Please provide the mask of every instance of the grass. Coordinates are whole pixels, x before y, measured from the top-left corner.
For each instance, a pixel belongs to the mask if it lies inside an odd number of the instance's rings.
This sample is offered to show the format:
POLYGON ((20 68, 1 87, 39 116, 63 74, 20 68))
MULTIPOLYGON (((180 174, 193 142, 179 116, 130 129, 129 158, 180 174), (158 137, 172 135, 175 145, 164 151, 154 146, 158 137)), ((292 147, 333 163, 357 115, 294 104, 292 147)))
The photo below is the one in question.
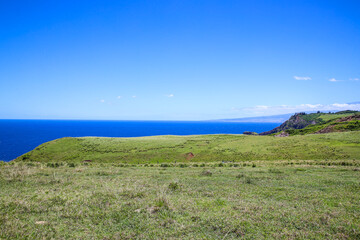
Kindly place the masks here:
POLYGON ((43 163, 21 162, 1 163, 0 168, 0 239, 240 239, 360 239, 360 162, 356 160, 332 161, 292 161, 257 161, 254 168, 251 161, 238 164, 228 163, 200 163, 195 166, 189 163, 183 168, 173 164, 161 167, 160 164, 131 166, 126 164, 108 163, 79 163, 72 167, 66 164, 50 165, 43 163))
POLYGON ((224 135, 175 136, 162 136, 131 138, 100 138, 96 137, 74 138, 62 138, 41 145, 34 150, 20 157, 15 161, 35 161, 53 163, 80 163, 88 159, 94 162, 112 162, 127 164, 156 164, 160 163, 169 164, 183 163, 185 168, 187 163, 206 162, 231 162, 265 160, 271 161, 276 160, 325 160, 360 159, 360 130, 351 132, 341 132, 325 134, 318 134, 300 135, 283 138, 268 136, 224 135))

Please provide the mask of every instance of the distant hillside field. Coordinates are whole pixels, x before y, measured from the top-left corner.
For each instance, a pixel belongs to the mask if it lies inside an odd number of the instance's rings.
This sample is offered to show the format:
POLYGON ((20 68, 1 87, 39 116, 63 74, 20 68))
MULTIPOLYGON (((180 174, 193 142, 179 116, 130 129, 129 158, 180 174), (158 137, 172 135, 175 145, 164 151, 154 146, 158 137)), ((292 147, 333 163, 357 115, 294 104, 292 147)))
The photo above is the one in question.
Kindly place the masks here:
POLYGON ((352 132, 343 132, 323 134, 316 134, 292 136, 283 138, 268 136, 224 135, 169 136, 161 136, 130 138, 104 138, 94 137, 72 138, 64 138, 45 143, 41 145, 32 151, 23 155, 16 159, 16 161, 61 162, 81 162, 86 160, 90 160, 96 162, 113 162, 137 164, 154 163, 197 162, 239 161, 260 160, 315 160, 360 159, 360 131, 354 131, 352 132))

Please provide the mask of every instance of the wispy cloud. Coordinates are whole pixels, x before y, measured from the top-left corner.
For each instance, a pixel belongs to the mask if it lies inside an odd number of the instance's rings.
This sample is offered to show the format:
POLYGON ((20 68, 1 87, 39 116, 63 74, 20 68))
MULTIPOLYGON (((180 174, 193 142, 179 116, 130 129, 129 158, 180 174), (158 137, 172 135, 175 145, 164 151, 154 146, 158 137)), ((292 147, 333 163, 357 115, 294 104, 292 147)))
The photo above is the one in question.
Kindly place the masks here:
POLYGON ((103 99, 100 100, 101 103, 105 103, 105 100, 103 99))
POLYGON ((123 97, 121 96, 117 96, 117 99, 121 99, 123 97))
POLYGON ((175 94, 166 94, 165 96, 170 98, 175 96, 173 95, 175 94))
POLYGON ((133 94, 132 98, 136 98, 138 96, 134 95, 133 94))
POLYGON ((360 110, 360 102, 353 103, 344 103, 322 104, 310 104, 290 105, 268 106, 264 105, 260 105, 252 107, 238 108, 232 108, 233 111, 244 114, 249 115, 255 116, 260 116, 273 115, 291 113, 300 112, 323 111, 331 111, 354 110, 360 110))
POLYGON ((309 76, 305 77, 295 76, 294 77, 295 80, 306 81, 311 80, 311 77, 307 77, 309 76))
POLYGON ((328 80, 331 82, 339 82, 343 80, 334 79, 336 78, 332 78, 328 80))
POLYGON ((358 78, 351 78, 348 80, 353 81, 360 81, 360 79, 358 78))

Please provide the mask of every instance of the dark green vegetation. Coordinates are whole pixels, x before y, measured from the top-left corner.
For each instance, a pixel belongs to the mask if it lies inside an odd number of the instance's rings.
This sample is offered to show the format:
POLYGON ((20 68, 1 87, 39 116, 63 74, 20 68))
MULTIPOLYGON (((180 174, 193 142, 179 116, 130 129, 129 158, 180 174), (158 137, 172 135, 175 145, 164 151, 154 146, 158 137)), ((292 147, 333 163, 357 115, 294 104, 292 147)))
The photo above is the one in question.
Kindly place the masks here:
POLYGON ((284 132, 290 135, 301 135, 315 133, 343 132, 346 131, 356 131, 360 130, 360 112, 347 110, 335 113, 311 113, 313 114, 299 113, 294 115, 288 120, 278 127, 272 130, 265 132, 259 134, 263 135, 278 134, 284 132))
POLYGON ((15 161, 29 161, 54 163, 69 162, 79 163, 88 160, 95 162, 109 162, 133 164, 158 163, 201 162, 213 162, 226 161, 237 162, 253 160, 325 160, 360 159, 360 131, 323 134, 302 135, 283 138, 270 136, 221 135, 181 136, 164 136, 133 138, 64 138, 42 144, 34 150, 20 157, 15 161))
POLYGON ((14 162, 0 165, 0 239, 240 239, 360 239, 360 176, 359 161, 345 161, 342 167, 342 161, 271 161, 244 164, 223 163, 203 164, 185 164, 186 167, 165 167, 147 165, 134 167, 127 165, 104 163, 55 164, 14 162))

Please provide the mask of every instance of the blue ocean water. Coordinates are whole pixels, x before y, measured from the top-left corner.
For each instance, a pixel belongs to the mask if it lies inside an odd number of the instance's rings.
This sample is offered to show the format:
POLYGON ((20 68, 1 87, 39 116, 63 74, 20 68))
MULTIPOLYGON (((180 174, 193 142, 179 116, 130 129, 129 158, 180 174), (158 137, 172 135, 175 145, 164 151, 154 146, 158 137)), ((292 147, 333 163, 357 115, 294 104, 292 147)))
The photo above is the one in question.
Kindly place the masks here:
POLYGON ((240 134, 246 131, 262 132, 276 128, 279 124, 275 123, 238 123, 190 121, 104 121, 82 120, 0 120, 0 160, 9 161, 33 149, 39 145, 45 142, 64 137, 79 137, 88 136, 111 137, 132 137, 162 135, 184 135, 207 134, 240 134))

